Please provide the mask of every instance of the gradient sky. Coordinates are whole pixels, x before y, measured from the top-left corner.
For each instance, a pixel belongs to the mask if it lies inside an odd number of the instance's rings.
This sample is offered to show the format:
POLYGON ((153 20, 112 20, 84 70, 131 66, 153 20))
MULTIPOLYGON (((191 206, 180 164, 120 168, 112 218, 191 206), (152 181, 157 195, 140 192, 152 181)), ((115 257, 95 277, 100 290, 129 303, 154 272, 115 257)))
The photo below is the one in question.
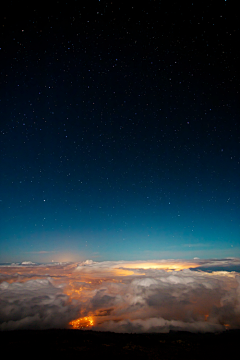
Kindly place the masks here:
POLYGON ((240 174, 239 70, 239 27, 236 4, 220 0, 217 5, 210 0, 206 6, 199 2, 149 1, 139 7, 130 2, 90 1, 71 1, 46 8, 39 2, 26 5, 9 1, 1 14, 0 85, 0 168, 0 262, 31 260, 36 262, 63 261, 79 261, 88 258, 96 261, 148 259, 240 256, 239 238, 240 232, 239 184, 240 174))

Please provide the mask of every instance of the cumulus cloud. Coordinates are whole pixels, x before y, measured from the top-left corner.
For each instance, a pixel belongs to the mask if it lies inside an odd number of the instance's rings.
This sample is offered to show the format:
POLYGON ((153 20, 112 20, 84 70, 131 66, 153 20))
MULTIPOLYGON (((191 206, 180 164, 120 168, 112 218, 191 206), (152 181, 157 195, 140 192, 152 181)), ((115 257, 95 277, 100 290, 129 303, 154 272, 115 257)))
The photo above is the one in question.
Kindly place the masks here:
POLYGON ((68 304, 68 296, 63 293, 61 289, 54 286, 53 285, 50 280, 30 280, 23 283, 16 282, 14 283, 2 282, 0 285, 0 330, 30 329, 64 328, 65 328, 70 320, 77 316, 79 309, 72 304, 68 304))
POLYGON ((236 271, 227 271, 234 266, 240 266, 240 260, 233 258, 223 259, 204 260, 196 259, 186 261, 180 260, 131 261, 115 261, 95 262, 91 260, 87 260, 81 263, 65 263, 42 265, 25 264, 0 268, 0 330, 21 329, 35 329, 80 327, 101 331, 128 332, 168 332, 172 330, 185 330, 195 332, 208 332, 223 331, 227 328, 240 328, 240 276, 236 271), (203 271, 206 267, 213 270, 203 271))

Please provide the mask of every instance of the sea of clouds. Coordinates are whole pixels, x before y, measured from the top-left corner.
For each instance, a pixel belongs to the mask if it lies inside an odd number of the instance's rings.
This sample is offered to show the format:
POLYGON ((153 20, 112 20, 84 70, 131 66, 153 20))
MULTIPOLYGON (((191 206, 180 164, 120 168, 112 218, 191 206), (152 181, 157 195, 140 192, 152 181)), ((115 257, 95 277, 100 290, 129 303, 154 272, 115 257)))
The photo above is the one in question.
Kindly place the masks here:
POLYGON ((83 328, 101 331, 108 331, 134 333, 145 332, 168 332, 172 330, 182 330, 196 332, 216 332, 240 328, 240 274, 232 269, 240 266, 240 259, 230 258, 217 260, 203 260, 195 259, 191 261, 179 260, 131 261, 114 261, 94 262, 90 260, 80 263, 64 263, 36 264, 29 262, 0 266, 0 330, 66 328, 71 328, 71 321, 81 318, 92 318, 91 326, 83 324, 83 328))

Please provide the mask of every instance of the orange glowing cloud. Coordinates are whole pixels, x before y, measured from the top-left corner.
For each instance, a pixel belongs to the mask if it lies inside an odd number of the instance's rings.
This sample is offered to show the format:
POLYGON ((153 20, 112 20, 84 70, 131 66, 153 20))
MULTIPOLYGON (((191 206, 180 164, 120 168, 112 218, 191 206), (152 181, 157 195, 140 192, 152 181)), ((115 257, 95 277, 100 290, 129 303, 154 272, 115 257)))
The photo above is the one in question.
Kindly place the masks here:
POLYGON ((92 327, 94 324, 93 317, 89 316, 87 316, 85 317, 79 318, 70 322, 69 321, 69 326, 74 329, 79 329, 92 327))
POLYGON ((199 266, 199 264, 191 262, 187 262, 185 263, 181 262, 177 263, 173 261, 171 262, 172 261, 168 262, 162 262, 164 263, 156 262, 145 262, 129 263, 121 265, 121 267, 125 267, 129 269, 160 269, 168 271, 168 270, 172 271, 171 270, 179 271, 185 269, 193 268, 199 266))
POLYGON ((0 312, 0 330, 31 328, 55 328, 91 329, 99 331, 130 332, 167 332, 171 329, 179 329, 191 331, 223 331, 228 328, 240 328, 240 276, 237 272, 226 271, 226 261, 232 266, 240 262, 234 259, 224 260, 222 271, 203 271, 204 267, 216 269, 217 265, 221 264, 221 260, 174 260, 128 261, 112 261, 96 262, 89 260, 79 263, 36 265, 31 264, 20 266, 0 267, 0 296, 3 301, 3 306, 0 312), (190 269, 198 267, 198 271, 190 269), (36 307, 40 312, 35 312, 36 307))

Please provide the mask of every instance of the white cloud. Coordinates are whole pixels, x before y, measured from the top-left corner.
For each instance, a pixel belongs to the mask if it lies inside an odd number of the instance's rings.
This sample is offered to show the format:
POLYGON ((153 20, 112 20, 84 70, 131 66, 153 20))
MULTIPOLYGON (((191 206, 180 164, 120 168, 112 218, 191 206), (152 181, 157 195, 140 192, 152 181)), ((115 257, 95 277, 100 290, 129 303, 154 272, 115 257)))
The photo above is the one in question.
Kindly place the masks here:
MULTIPOLYGON (((115 323, 117 322, 110 321, 102 325, 101 330, 114 332, 121 333, 123 332, 128 333, 147 333, 156 332, 167 333, 171 330, 179 331, 202 332, 220 332, 225 330, 225 326, 218 324, 211 324, 204 321, 189 322, 185 322, 176 320, 166 320, 162 318, 152 318, 143 320, 141 319, 131 321, 125 320, 115 323)), ((100 330, 97 328, 93 327, 93 330, 100 330)))
POLYGON ((26 329, 66 328, 70 321, 80 318, 79 324, 85 324, 90 315, 92 323, 88 328, 103 331, 128 332, 167 332, 172 329, 204 332, 209 331, 223 331, 226 327, 235 328, 240 328, 240 277, 238 273, 226 271, 227 269, 240 264, 240 259, 231 258, 227 259, 202 260, 198 259, 185 261, 181 260, 123 261, 115 261, 95 262, 91 260, 87 260, 81 263, 63 263, 43 265, 21 265, 9 267, 1 267, 0 284, 0 330, 21 329, 26 329), (224 271, 205 272, 201 270, 196 271, 192 268, 217 267, 222 267, 224 271))
POLYGON ((63 293, 61 288, 54 287, 50 280, 30 280, 23 283, 16 282, 14 283, 2 282, 0 285, 0 330, 29 329, 63 328, 65 328, 71 319, 77 316, 79 308, 77 308, 71 304, 68 304, 68 296, 63 293))

